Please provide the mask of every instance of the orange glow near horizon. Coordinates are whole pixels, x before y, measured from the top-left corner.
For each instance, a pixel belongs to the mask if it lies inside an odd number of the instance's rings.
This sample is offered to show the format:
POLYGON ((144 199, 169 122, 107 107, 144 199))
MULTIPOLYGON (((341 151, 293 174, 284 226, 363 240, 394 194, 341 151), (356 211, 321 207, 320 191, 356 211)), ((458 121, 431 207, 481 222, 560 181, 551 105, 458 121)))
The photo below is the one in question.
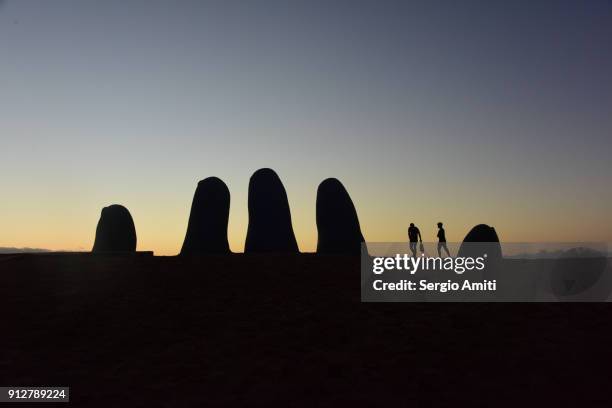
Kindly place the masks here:
MULTIPOLYGON (((488 206, 467 212, 465 205, 470 203, 470 197, 462 201, 456 199, 454 206, 441 208, 425 202, 410 202, 408 193, 397 192, 386 199, 371 199, 373 190, 360 189, 352 185, 347 185, 356 206, 364 236, 368 242, 406 242, 406 228, 412 221, 420 228, 425 241, 432 242, 436 240, 436 222, 444 221, 448 241, 459 242, 475 224, 484 223, 494 226, 503 242, 612 242, 612 234, 608 225, 601 223, 597 213, 587 214, 578 219, 569 215, 573 205, 569 199, 567 207, 559 206, 534 216, 533 209, 492 202, 488 206)), ((92 202, 70 211, 60 200, 55 201, 51 195, 44 203, 29 201, 29 205, 10 207, 11 217, 2 216, 3 233, 0 247, 19 247, 42 248, 57 251, 91 251, 101 206, 95 206, 92 202), (46 211, 40 211, 38 205, 43 205, 46 211)), ((190 193, 186 191, 175 200, 160 195, 153 206, 138 195, 124 204, 130 209, 136 225, 139 251, 154 251, 156 255, 175 255, 179 253, 185 234, 191 203, 190 193)), ((293 188, 287 187, 291 206, 294 230, 301 252, 316 252, 317 234, 315 217, 316 183, 308 189, 293 188)), ((245 189, 239 193, 234 193, 232 197, 228 235, 231 251, 242 252, 248 224, 247 198, 245 189)))

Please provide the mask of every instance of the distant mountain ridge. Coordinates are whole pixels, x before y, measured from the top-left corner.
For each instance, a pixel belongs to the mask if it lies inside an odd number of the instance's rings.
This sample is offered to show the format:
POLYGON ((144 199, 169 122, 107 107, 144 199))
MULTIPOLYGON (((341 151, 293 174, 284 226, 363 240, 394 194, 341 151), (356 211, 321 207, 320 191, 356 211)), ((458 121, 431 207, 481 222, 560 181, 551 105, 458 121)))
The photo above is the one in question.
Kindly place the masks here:
POLYGON ((39 253, 52 252, 51 250, 38 248, 30 248, 26 247, 24 248, 4 247, 0 247, 0 254, 5 254, 26 253, 39 253))

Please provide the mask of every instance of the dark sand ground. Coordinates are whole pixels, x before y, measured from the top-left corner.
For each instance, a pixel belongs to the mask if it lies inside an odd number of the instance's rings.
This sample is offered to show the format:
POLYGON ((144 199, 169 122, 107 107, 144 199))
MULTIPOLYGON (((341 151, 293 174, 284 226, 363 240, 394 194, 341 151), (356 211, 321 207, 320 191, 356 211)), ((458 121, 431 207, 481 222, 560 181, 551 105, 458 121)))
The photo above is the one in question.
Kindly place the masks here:
POLYGON ((252 406, 420 406, 471 406, 611 406, 612 308, 610 304, 492 304, 360 303, 359 259, 307 255, 276 257, 238 255, 187 260, 173 257, 112 257, 44 255, 0 256, 0 303, 1 307, 0 386, 66 385, 71 387, 71 406, 121 407, 252 406))

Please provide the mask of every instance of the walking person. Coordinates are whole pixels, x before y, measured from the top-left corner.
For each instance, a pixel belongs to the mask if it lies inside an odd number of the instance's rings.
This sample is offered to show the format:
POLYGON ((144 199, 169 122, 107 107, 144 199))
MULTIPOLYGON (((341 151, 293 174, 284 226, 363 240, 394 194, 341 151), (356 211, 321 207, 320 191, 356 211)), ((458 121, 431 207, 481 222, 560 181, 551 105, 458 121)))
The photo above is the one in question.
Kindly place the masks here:
POLYGON ((438 229, 438 234, 437 232, 438 242, 437 249, 439 257, 442 257, 441 250, 444 249, 448 257, 450 257, 451 256, 447 246, 447 243, 442 221, 437 223, 438 229))
POLYGON ((422 244, 422 240, 420 230, 413 224, 415 223, 410 223, 410 227, 408 229, 408 233, 410 248, 414 258, 416 258, 417 254, 417 244, 420 240, 421 244, 421 248, 423 246, 422 244))

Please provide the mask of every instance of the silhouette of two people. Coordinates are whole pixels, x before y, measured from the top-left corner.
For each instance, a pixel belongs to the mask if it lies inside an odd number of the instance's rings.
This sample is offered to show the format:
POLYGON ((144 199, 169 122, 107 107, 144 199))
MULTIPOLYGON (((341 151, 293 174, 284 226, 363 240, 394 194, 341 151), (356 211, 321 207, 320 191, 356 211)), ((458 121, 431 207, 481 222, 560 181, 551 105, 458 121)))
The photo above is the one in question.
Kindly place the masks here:
MULTIPOLYGON (((425 252, 424 251, 421 234, 419 228, 414 225, 414 223, 410 223, 408 230, 410 250, 415 258, 417 255, 417 246, 420 242, 420 248, 421 252, 425 252)), ((439 257, 442 257, 442 251, 446 252, 446 254, 449 258, 451 256, 447 246, 445 231, 443 227, 443 223, 439 222, 437 224, 438 228, 437 239, 438 237, 437 251, 439 257)))

